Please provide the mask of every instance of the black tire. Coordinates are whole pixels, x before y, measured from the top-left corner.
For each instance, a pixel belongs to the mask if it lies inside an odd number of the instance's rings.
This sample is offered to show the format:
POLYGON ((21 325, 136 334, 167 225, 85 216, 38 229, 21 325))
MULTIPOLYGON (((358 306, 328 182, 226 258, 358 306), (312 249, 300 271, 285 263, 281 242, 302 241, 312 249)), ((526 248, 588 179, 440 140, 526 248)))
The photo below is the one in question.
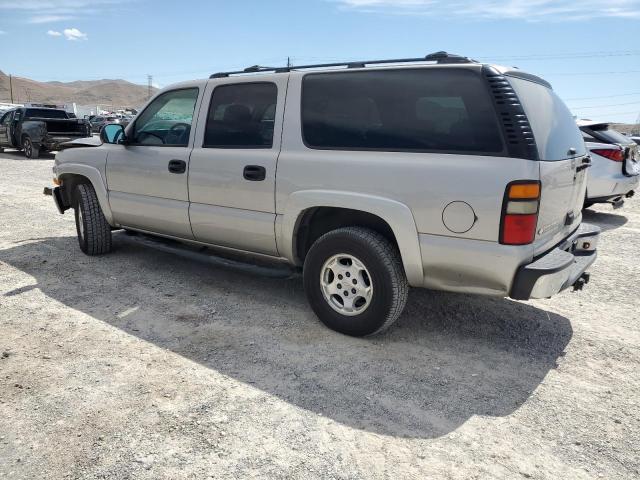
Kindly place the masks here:
MULTIPOLYGON (((395 245, 375 231, 360 227, 345 227, 328 232, 315 241, 305 259, 303 273, 304 287, 307 298, 314 312, 326 326, 341 333, 359 337, 380 333, 392 325, 402 312, 406 304, 408 293, 408 284, 399 252, 395 245), (325 296, 321 282, 321 277, 325 263, 334 256, 343 254, 354 257, 363 264, 367 271, 373 292, 368 305, 362 312, 348 315, 336 311, 325 296)), ((339 298, 336 294, 332 298, 339 298)))
POLYGON ((38 159, 40 155, 40 148, 33 143, 29 136, 24 136, 22 144, 26 158, 33 159, 38 159))
POLYGON ((103 214, 94 189, 91 184, 81 184, 76 187, 74 198, 74 204, 76 227, 79 245, 81 250, 86 254, 91 256, 105 254, 110 252, 112 248, 112 241, 111 228, 103 214))

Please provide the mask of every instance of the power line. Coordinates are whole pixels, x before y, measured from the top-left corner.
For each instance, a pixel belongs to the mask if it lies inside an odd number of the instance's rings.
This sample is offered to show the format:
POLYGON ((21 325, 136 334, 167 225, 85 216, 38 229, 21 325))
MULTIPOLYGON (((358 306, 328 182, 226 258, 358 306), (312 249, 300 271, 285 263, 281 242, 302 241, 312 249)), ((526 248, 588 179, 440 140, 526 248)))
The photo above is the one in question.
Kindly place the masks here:
POLYGON ((567 76, 592 75, 598 75, 619 74, 640 73, 640 70, 628 70, 626 71, 611 71, 589 72, 567 72, 549 73, 545 75, 567 76))
POLYGON ((612 95, 601 96, 585 97, 576 97, 563 99, 567 101, 580 100, 587 100, 594 99, 609 98, 613 98, 617 97, 626 96, 640 95, 640 92, 634 92, 632 93, 628 93, 612 95))
POLYGON ((596 116, 599 117, 609 116, 618 115, 638 115, 639 110, 634 110, 636 111, 618 112, 608 112, 600 113, 596 116))
POLYGON ((600 105, 585 106, 575 107, 572 109, 577 110, 587 109, 598 108, 603 108, 619 106, 640 104, 640 101, 636 102, 631 102, 614 104, 600 105))
POLYGON ((477 58, 482 58, 496 60, 520 60, 524 61, 539 60, 568 59, 596 58, 609 57, 632 56, 636 56, 640 55, 640 51, 635 50, 633 51, 611 51, 571 53, 551 54, 537 54, 513 56, 482 56, 477 58))

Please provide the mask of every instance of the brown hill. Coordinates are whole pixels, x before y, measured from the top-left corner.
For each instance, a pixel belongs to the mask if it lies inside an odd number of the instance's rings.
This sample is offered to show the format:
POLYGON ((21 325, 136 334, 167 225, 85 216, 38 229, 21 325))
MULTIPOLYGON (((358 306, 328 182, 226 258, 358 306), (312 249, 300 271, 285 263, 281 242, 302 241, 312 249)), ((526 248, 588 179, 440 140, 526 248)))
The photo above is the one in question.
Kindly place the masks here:
MULTIPOLYGON (((40 82, 20 77, 12 77, 14 103, 34 102, 47 103, 69 104, 74 102, 79 105, 112 105, 138 107, 142 106, 146 101, 148 96, 147 86, 134 84, 125 80, 115 79, 107 79, 91 81, 57 82, 40 82)), ((0 102, 10 102, 11 98, 9 86, 9 77, 0 70, 0 102)), ((153 92, 157 91, 154 87, 153 92)))

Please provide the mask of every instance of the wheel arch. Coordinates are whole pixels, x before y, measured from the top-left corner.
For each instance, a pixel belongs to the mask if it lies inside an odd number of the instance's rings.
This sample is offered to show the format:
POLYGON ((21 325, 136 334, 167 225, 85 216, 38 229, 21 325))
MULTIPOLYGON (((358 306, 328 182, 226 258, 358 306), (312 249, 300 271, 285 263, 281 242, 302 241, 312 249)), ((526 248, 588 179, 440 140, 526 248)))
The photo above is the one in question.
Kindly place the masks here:
POLYGON ((57 165, 56 169, 57 177, 61 182, 63 194, 63 199, 68 206, 72 206, 72 196, 76 186, 83 183, 87 183, 92 185, 96 193, 99 204, 108 223, 114 227, 112 212, 108 200, 108 195, 106 186, 99 170, 91 166, 78 164, 65 164, 57 165))
POLYGON ((394 200, 373 195, 337 191, 315 190, 294 193, 289 197, 285 210, 277 224, 277 241, 280 254, 296 265, 302 265, 306 252, 316 238, 330 230, 346 226, 364 226, 378 232, 396 244, 401 255, 404 271, 411 286, 421 286, 423 282, 423 273, 418 234, 412 212, 407 206, 394 200), (321 221, 314 225, 314 219, 321 221))

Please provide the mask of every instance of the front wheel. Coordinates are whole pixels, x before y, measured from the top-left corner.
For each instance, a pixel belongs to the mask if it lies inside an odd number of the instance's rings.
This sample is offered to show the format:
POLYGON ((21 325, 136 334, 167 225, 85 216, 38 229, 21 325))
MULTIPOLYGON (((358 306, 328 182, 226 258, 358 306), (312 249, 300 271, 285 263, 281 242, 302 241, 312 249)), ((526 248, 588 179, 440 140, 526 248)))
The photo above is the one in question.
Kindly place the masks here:
POLYGON ((361 227, 347 227, 331 231, 322 236, 313 244, 306 257, 303 272, 305 292, 312 308, 321 321, 331 329, 352 336, 364 336, 379 333, 388 328, 402 314, 408 295, 408 285, 400 255, 395 245, 377 232, 361 227))
POLYGON ((103 214, 94 189, 91 184, 81 184, 76 187, 74 205, 76 226, 79 245, 81 249, 85 254, 93 256, 107 253, 111 251, 112 247, 112 241, 111 228, 103 214))
POLYGON ((31 159, 35 159, 39 158, 40 154, 40 148, 33 143, 29 137, 25 137, 23 140, 23 146, 25 157, 31 159))

